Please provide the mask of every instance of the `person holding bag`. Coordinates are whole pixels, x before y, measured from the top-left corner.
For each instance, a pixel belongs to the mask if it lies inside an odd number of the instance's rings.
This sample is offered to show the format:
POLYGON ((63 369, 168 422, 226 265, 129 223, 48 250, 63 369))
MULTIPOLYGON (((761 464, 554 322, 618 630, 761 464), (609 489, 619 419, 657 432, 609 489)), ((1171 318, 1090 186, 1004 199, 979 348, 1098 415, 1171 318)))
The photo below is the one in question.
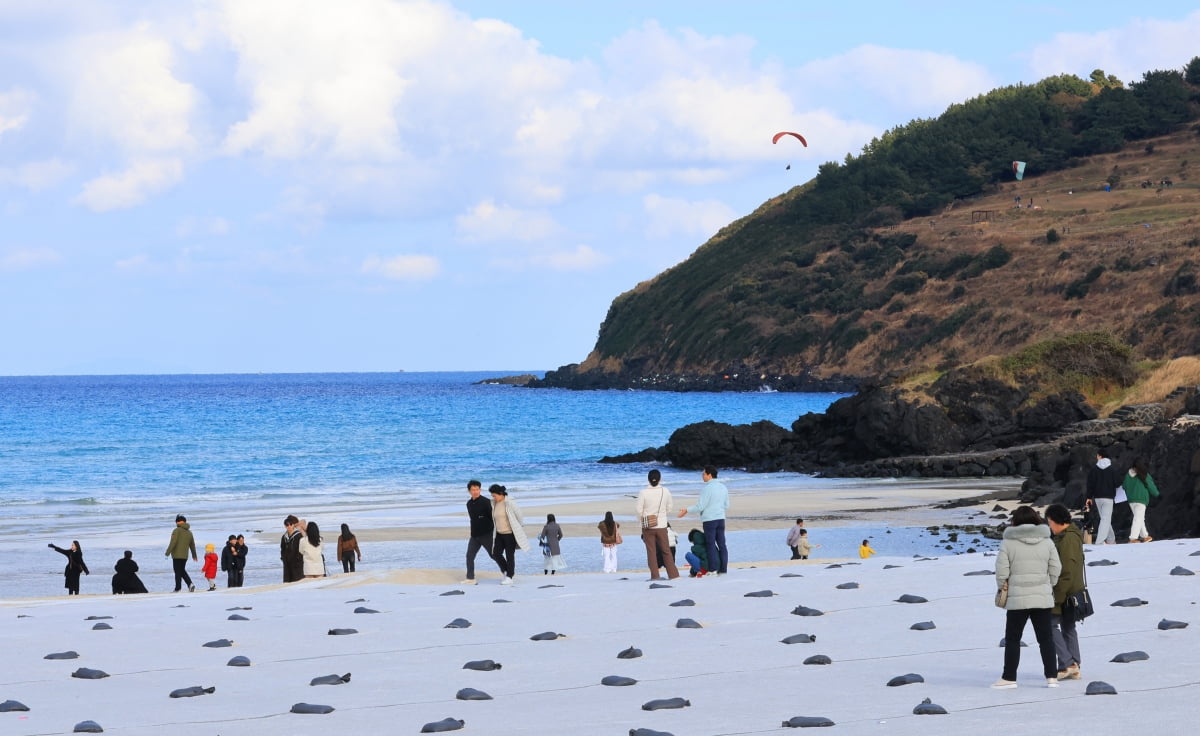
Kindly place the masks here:
POLYGON ((666 568, 668 579, 676 579, 679 575, 671 548, 667 526, 673 503, 672 497, 668 489, 660 484, 661 474, 658 469, 651 469, 648 474, 649 486, 639 493, 636 511, 642 527, 642 538, 646 551, 648 567, 650 571, 650 580, 660 580, 659 567, 660 559, 666 568))
POLYGON ((1063 504, 1053 504, 1046 509, 1046 518, 1061 565, 1061 572, 1057 582, 1053 585, 1054 607, 1052 611, 1051 624, 1058 666, 1057 680, 1081 680, 1080 669, 1081 658, 1076 628, 1077 618, 1070 602, 1071 596, 1086 589, 1083 542, 1081 530, 1071 521, 1070 511, 1063 504))
POLYGON ((997 556, 995 573, 997 585, 1002 588, 1007 586, 1005 640, 1002 678, 991 685, 997 689, 1012 689, 1017 687, 1016 674, 1020 658, 1021 637, 1027 621, 1032 621, 1041 656, 1046 687, 1058 687, 1056 655, 1051 627, 1051 612, 1054 605, 1053 587, 1060 577, 1061 565, 1058 554, 1051 540, 1051 531, 1031 507, 1023 505, 1012 511, 1011 525, 1005 529, 997 556))

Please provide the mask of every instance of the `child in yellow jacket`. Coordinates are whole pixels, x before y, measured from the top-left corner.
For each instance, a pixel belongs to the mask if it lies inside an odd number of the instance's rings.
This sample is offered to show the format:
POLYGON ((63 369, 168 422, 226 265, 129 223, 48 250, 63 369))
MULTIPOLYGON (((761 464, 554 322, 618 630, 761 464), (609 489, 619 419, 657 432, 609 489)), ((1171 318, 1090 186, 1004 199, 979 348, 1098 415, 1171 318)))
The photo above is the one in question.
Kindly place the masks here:
POLYGON ((877 553, 874 549, 870 547, 868 539, 863 539, 859 550, 860 558, 867 559, 877 553))

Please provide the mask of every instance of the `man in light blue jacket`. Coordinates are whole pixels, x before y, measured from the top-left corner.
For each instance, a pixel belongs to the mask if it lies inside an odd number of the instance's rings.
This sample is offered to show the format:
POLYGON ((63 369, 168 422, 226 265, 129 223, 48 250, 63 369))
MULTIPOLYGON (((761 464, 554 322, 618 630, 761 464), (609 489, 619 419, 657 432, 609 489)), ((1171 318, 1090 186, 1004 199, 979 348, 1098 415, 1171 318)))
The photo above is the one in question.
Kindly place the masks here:
POLYGON ((725 536, 725 515, 729 505, 729 495, 726 486, 717 480, 718 471, 715 466, 707 465, 702 472, 702 478, 705 484, 697 503, 680 511, 677 517, 682 518, 689 512, 694 511, 700 513, 705 539, 709 571, 722 575, 727 572, 729 559, 725 536))

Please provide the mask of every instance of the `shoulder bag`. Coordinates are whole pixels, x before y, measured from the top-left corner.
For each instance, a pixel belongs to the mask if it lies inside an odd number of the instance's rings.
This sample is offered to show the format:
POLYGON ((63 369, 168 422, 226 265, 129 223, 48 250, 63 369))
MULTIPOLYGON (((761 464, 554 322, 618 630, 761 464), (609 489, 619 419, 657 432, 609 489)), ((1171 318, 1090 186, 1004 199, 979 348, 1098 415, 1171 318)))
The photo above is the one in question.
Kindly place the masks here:
POLYGON ((1081 622, 1094 613, 1094 608, 1092 600, 1086 586, 1086 565, 1084 565, 1084 588, 1080 591, 1070 594, 1063 603, 1062 610, 1064 616, 1070 615, 1075 622, 1081 622))
MULTIPOLYGON (((641 517, 641 527, 645 529, 657 528, 658 515, 656 513, 641 517)), ((660 488, 660 498, 655 508, 657 510, 661 509, 664 493, 660 488)))
POLYGON ((1005 608, 1007 603, 1009 586, 1007 580, 997 591, 995 597, 995 605, 1000 608, 1005 608))

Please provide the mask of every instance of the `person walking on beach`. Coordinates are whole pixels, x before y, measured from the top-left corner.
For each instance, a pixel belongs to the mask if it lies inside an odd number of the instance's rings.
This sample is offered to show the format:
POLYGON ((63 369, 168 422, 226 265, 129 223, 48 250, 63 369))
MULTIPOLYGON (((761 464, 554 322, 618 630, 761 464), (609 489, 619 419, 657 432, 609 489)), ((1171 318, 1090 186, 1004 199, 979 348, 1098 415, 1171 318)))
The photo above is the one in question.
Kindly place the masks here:
POLYGON ((803 559, 799 549, 799 544, 801 533, 804 528, 804 522, 802 518, 797 518, 794 526, 789 531, 787 535, 786 542, 787 546, 791 549, 791 560, 803 559))
POLYGON ((673 501, 670 491, 661 484, 661 472, 657 469, 651 469, 647 476, 649 485, 640 492, 637 499, 636 512, 641 522, 643 540, 651 580, 660 580, 659 567, 665 565, 668 579, 676 579, 679 575, 671 548, 668 532, 669 517, 673 509, 673 501))
POLYGON ((603 573, 613 573, 617 572, 618 558, 617 546, 624 542, 620 533, 620 524, 616 522, 611 511, 607 511, 603 520, 598 525, 602 547, 603 573))
POLYGON ((356 572, 356 555, 359 562, 362 558, 356 537, 351 531, 347 523, 342 523, 341 528, 341 533, 338 538, 337 555, 342 564, 344 573, 356 572))
POLYGON ((172 559, 175 582, 174 592, 180 592, 182 584, 186 583, 190 592, 194 592, 195 588, 186 569, 187 558, 189 553, 193 562, 198 561, 193 534, 184 515, 180 514, 175 518, 176 526, 172 533, 165 555, 172 559))
POLYGON ((491 502, 481 494, 482 488, 480 480, 468 480, 467 489, 470 497, 466 504, 470 527, 470 536, 466 556, 466 576, 461 584, 472 585, 476 584, 475 575, 475 559, 481 549, 491 558, 495 527, 493 519, 491 502))
POLYGON ((820 545, 812 545, 808 538, 808 533, 807 529, 800 529, 797 548, 800 555, 799 559, 804 560, 808 559, 814 546, 819 549, 820 545))
POLYGON ((506 487, 498 484, 492 484, 489 488, 489 493, 492 497, 492 516, 496 534, 492 552, 492 556, 502 572, 501 585, 511 585, 514 580, 516 567, 515 554, 517 549, 528 550, 529 546, 527 536, 523 527, 523 517, 515 501, 509 499, 506 487))
POLYGON ((1074 611, 1066 603, 1068 597, 1083 590, 1086 586, 1084 571, 1084 555, 1082 534, 1078 527, 1072 523, 1070 511, 1063 504, 1053 504, 1046 509, 1046 520, 1052 535, 1051 539, 1059 556, 1061 567, 1059 578, 1053 587, 1054 604, 1051 617, 1051 626, 1057 662, 1057 680, 1080 679, 1081 658, 1074 611))
POLYGON ((289 515, 284 519, 285 531, 281 538, 280 546, 283 569, 283 582, 287 583, 301 580, 304 576, 304 559, 300 551, 300 543, 303 536, 298 518, 293 515, 289 515))
POLYGON ((729 558, 725 535, 725 517, 729 504, 729 493, 724 484, 717 480, 718 469, 714 466, 706 465, 701 473, 704 485, 697 503, 680 511, 677 517, 682 518, 689 512, 694 511, 700 513, 707 549, 708 571, 722 575, 727 573, 729 558))
POLYGON ((684 554, 690 568, 689 577, 702 577, 708 572, 707 553, 707 546, 704 534, 701 530, 693 528, 688 535, 688 540, 691 544, 690 551, 684 554))
POLYGON ((139 567, 133 559, 133 551, 125 550, 122 558, 117 561, 114 566, 115 573, 111 581, 113 595, 126 594, 141 594, 149 592, 137 574, 139 567))
POLYGON ((323 553, 322 539, 320 535, 319 527, 316 522, 306 522, 302 520, 298 525, 302 532, 299 544, 299 550, 302 556, 303 574, 305 578, 318 578, 326 575, 326 571, 323 553))
POLYGON ((876 554, 876 552, 870 545, 868 539, 863 539, 859 549, 860 558, 867 559, 876 554))
POLYGON ((208 583, 208 591, 216 590, 216 585, 215 581, 217 573, 218 563, 218 556, 215 552, 215 546, 211 543, 206 545, 206 551, 202 571, 208 583))
POLYGON ((544 574, 554 575, 557 570, 564 569, 566 566, 561 554, 560 540, 564 537, 561 528, 556 521, 555 514, 547 514, 547 521, 539 536, 539 542, 543 550, 544 564, 544 574))
POLYGON ((1085 510, 1094 505, 1100 515, 1096 533, 1093 541, 1097 544, 1114 544, 1116 539, 1112 524, 1112 519, 1115 501, 1116 490, 1121 484, 1119 477, 1105 449, 1097 450, 1097 462, 1089 471, 1086 482, 1086 491, 1085 510))
POLYGON ((64 570, 65 586, 69 595, 79 595, 81 574, 91 575, 83 559, 80 545, 78 541, 73 541, 68 549, 58 547, 51 542, 48 547, 65 556, 67 560, 64 570))
POLYGON ((1132 525, 1129 537, 1129 542, 1149 542, 1153 539, 1149 533, 1145 520, 1146 510, 1151 497, 1156 497, 1160 495, 1153 478, 1148 472, 1147 463, 1144 458, 1137 457, 1124 480, 1122 485, 1126 492, 1132 515, 1132 525))
POLYGON ((1051 530, 1030 506, 1016 507, 1011 516, 1011 525, 1005 529, 997 557, 995 569, 997 586, 1007 587, 1006 616, 1003 672, 1000 679, 991 686, 997 689, 1017 688, 1017 670, 1020 658, 1021 639, 1026 623, 1031 621, 1039 647, 1046 687, 1058 687, 1058 681, 1054 640, 1051 628, 1051 621, 1055 598, 1053 588, 1061 575, 1061 562, 1051 538, 1051 530))

